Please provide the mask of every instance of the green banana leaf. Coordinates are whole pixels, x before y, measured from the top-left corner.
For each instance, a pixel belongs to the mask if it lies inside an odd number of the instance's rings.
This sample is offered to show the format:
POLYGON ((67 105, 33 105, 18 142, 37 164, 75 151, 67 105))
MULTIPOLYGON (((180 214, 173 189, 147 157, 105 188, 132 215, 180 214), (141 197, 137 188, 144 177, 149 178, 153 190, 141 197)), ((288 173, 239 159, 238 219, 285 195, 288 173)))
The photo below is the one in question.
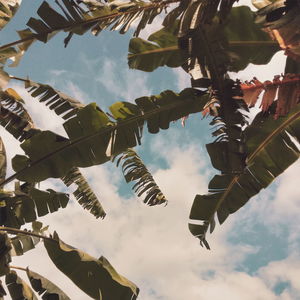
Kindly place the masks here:
POLYGON ((27 184, 23 184, 18 192, 15 196, 11 196, 6 198, 1 198, 2 202, 5 201, 5 209, 6 207, 5 216, 1 220, 1 224, 9 227, 20 228, 20 226, 26 223, 36 221, 37 217, 43 216, 56 211, 61 208, 65 208, 67 205, 69 200, 69 196, 67 194, 55 192, 54 190, 50 189, 46 191, 42 191, 35 188, 27 184))
POLYGON ((71 279, 77 286, 87 294, 94 299, 109 300, 133 300, 137 297, 139 290, 136 285, 117 273, 115 269, 110 264, 103 256, 98 259, 92 257, 88 254, 64 243, 55 232, 53 238, 58 242, 46 240, 45 239, 44 244, 49 256, 58 269, 71 279))
POLYGON ((90 30, 91 29, 93 34, 97 35, 104 29, 110 27, 110 30, 119 30, 121 34, 126 33, 130 27, 133 21, 140 17, 140 20, 135 31, 135 35, 138 35, 141 30, 148 24, 152 22, 155 17, 160 14, 164 7, 166 7, 168 3, 167 1, 159 3, 145 2, 141 1, 135 2, 124 3, 116 1, 106 5, 97 5, 93 6, 92 10, 85 11, 74 1, 58 1, 62 14, 53 9, 45 0, 38 9, 37 13, 41 19, 30 18, 27 24, 30 28, 36 32, 32 37, 46 43, 53 35, 59 31, 65 31, 69 33, 65 41, 65 47, 68 44, 73 34, 81 35, 90 30))
POLYGON ((35 291, 40 295, 43 300, 53 300, 51 299, 60 300, 71 300, 62 290, 49 280, 41 275, 32 271, 27 268, 27 275, 31 285, 34 290, 35 291))
POLYGON ((45 102, 45 106, 46 105, 58 115, 64 114, 63 119, 68 119, 75 115, 78 110, 85 106, 81 102, 59 91, 48 85, 43 84, 34 82, 28 79, 25 83, 25 87, 31 95, 33 97, 38 98, 39 102, 45 102))
POLYGON ((129 45, 128 64, 130 68, 150 72, 161 66, 176 67, 180 66, 184 63, 183 57, 180 50, 178 49, 177 42, 178 22, 175 22, 172 27, 166 27, 150 35, 147 41, 140 38, 131 38, 129 45))
MULTIPOLYGON (((136 99, 136 105, 133 104, 123 103, 130 111, 131 117, 124 120, 121 119, 116 122, 112 120, 95 104, 90 104, 79 110, 76 116, 65 122, 64 126, 69 137, 69 139, 64 138, 49 131, 40 132, 25 141, 20 145, 28 157, 19 155, 15 156, 12 161, 13 167, 18 174, 16 175, 20 180, 28 182, 38 182, 50 177, 63 177, 72 167, 86 167, 107 162, 111 156, 121 153, 127 149, 135 146, 140 142, 141 136, 141 125, 146 119, 149 133, 156 133, 161 129, 168 129, 171 122, 189 114, 202 111, 204 106, 208 100, 208 94, 194 89, 186 89, 178 94, 171 91, 167 91, 163 92, 159 95, 147 97, 143 97, 136 99)), ((8 181, 15 177, 9 177, 8 181)))
POLYGON ((9 238, 7 234, 5 232, 1 231, 0 232, 0 276, 2 276, 8 274, 10 270, 9 267, 9 263, 11 262, 11 258, 10 251, 12 247, 11 248, 11 243, 9 238))
POLYGON ((77 185, 77 188, 73 194, 80 205, 85 209, 89 211, 97 218, 104 218, 106 214, 101 204, 88 183, 78 168, 74 167, 63 177, 61 178, 65 185, 69 186, 74 183, 77 185))
MULTIPOLYGON (((259 65, 268 63, 276 52, 280 50, 276 42, 272 41, 267 33, 263 32, 258 25, 254 23, 254 14, 249 7, 243 6, 232 8, 229 16, 226 22, 218 25, 219 20, 216 19, 211 27, 206 25, 209 30, 209 35, 213 41, 214 39, 223 40, 222 44, 226 51, 228 58, 228 70, 236 72, 240 71, 246 68, 250 63, 259 65)), ((178 41, 176 36, 178 23, 174 23, 172 28, 164 28, 156 32, 149 37, 147 41, 140 38, 135 38, 131 39, 129 46, 128 63, 129 67, 135 69, 150 72, 161 66, 178 67, 185 63, 185 57, 182 51, 178 47, 178 41)))
POLYGON ((117 167, 122 161, 122 169, 126 182, 137 181, 132 188, 139 197, 146 193, 145 198, 143 202, 150 206, 162 204, 168 201, 159 188, 150 172, 148 170, 139 156, 133 149, 128 149, 119 156, 117 160, 117 167))
POLYGON ((234 213, 248 202, 250 198, 259 193, 260 190, 266 187, 300 157, 300 151, 296 143, 300 141, 300 106, 299 104, 284 117, 274 120, 274 113, 269 113, 267 116, 263 113, 259 113, 251 124, 244 132, 248 156, 246 160, 247 166, 243 173, 235 175, 231 174, 216 175, 209 183, 209 194, 205 195, 196 195, 191 210, 189 228, 192 234, 200 239, 206 245, 205 235, 209 227, 212 233, 215 224, 214 219, 215 212, 221 225, 230 214, 234 213), (195 224, 194 220, 202 221, 202 224, 195 224))
POLYGON ((10 271, 10 273, 6 275, 5 281, 10 294, 12 300, 21 300, 19 299, 26 300, 38 300, 31 288, 27 285, 27 283, 20 278, 15 271, 10 271))
MULTIPOLYGON (((11 252, 11 256, 20 256, 24 254, 26 252, 31 250, 35 248, 36 245, 40 242, 40 238, 38 237, 33 236, 25 234, 19 233, 10 239, 11 244, 12 248, 11 252)), ((34 221, 33 223, 32 221, 32 230, 29 230, 25 229, 26 232, 33 233, 41 235, 43 235, 43 232, 48 229, 48 226, 47 226, 43 228, 43 224, 42 223, 38 221, 34 221)))

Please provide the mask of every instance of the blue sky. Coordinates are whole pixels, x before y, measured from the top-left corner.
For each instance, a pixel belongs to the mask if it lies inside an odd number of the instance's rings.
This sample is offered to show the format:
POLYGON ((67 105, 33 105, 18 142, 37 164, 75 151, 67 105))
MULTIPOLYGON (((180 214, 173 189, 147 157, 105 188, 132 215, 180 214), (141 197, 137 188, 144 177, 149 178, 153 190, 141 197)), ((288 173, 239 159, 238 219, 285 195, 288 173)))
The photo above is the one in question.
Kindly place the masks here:
MULTIPOLYGON (((189 211, 195 195, 206 193, 209 180, 217 171, 211 168, 204 144, 212 141, 211 131, 206 120, 199 115, 190 116, 184 129, 179 122, 171 125, 170 129, 157 135, 145 134, 142 147, 136 148, 153 174, 158 184, 169 200, 168 206, 147 207, 131 193, 130 186, 124 184, 121 172, 112 163, 83 170, 107 211, 105 220, 96 220, 74 201, 67 209, 41 219, 44 223, 50 225, 50 230, 57 230, 64 241, 87 252, 96 257, 105 256, 119 272, 137 284, 141 290, 139 300, 209 300, 247 300, 300 299, 300 266, 299 247, 300 237, 297 220, 300 212, 300 192, 296 189, 300 167, 299 161, 291 167, 268 188, 262 192, 215 230, 214 234, 207 236, 213 251, 207 251, 199 246, 198 240, 192 237, 187 228, 189 211)), ((117 101, 132 101, 137 97, 155 94, 167 89, 178 91, 189 86, 189 76, 178 69, 161 68, 152 73, 129 70, 126 62, 128 43, 131 32, 123 36, 116 32, 103 31, 97 38, 88 33, 83 36, 74 36, 67 48, 63 47, 64 33, 60 33, 46 44, 37 41, 25 55, 18 68, 5 69, 11 74, 22 77, 28 76, 35 81, 52 84, 56 88, 86 103, 96 102, 107 112, 109 105, 117 101)), ((68 278, 58 272, 49 260, 41 245, 22 257, 15 258, 13 264, 25 267, 29 265, 32 269, 50 278, 70 295, 72 300, 90 299, 74 286, 68 278)), ((39 127, 55 130, 63 134, 61 119, 31 98, 18 82, 11 82, 11 86, 17 89, 26 101, 28 108, 39 127)), ((18 39, 15 30, 23 29, 29 17, 34 16, 41 1, 24 1, 16 16, 0 35, 2 44, 18 39)), ((268 66, 250 66, 245 70, 232 76, 245 80, 252 78, 254 74, 261 80, 272 79, 273 75, 281 73, 284 67, 284 56, 279 52, 268 66)), ((5 140, 9 157, 22 152, 17 143, 1 128, 1 135, 5 140)), ((56 189, 62 188, 56 180, 47 183, 56 189)), ((161 20, 159 17, 151 28, 157 29, 161 20)), ((141 36, 145 37, 154 29, 147 29, 141 36)), ((241 5, 250 1, 240 1, 241 5)))

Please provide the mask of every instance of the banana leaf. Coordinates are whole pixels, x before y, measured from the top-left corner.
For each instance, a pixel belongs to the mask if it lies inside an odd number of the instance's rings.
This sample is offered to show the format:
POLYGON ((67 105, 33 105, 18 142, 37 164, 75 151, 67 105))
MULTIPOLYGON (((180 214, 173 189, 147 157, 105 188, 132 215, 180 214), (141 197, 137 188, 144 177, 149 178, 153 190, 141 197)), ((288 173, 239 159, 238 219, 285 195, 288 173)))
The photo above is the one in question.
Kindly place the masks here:
POLYGON ((247 166, 242 174, 227 174, 217 175, 209 182, 209 194, 205 195, 196 195, 191 209, 189 229, 193 235, 199 238, 201 242, 207 246, 205 235, 208 229, 212 232, 215 225, 214 216, 216 212, 220 225, 226 220, 229 215, 235 212, 246 204, 250 198, 259 193, 259 191, 268 186, 277 177, 299 158, 300 154, 300 150, 296 143, 300 141, 300 104, 299 104, 285 116, 275 120, 274 116, 276 109, 274 104, 271 108, 272 113, 259 113, 251 124, 244 132, 248 154, 246 160, 247 166), (195 224, 195 220, 203 222, 195 224))
POLYGON ((150 206, 162 204, 168 201, 159 188, 150 172, 148 170, 139 156, 133 149, 128 149, 120 155, 117 159, 117 167, 122 161, 122 169, 126 182, 137 181, 132 188, 139 197, 146 193, 145 197, 143 202, 150 206))
POLYGON ((11 262, 11 258, 10 251, 12 247, 11 248, 11 243, 9 238, 7 234, 5 232, 1 231, 0 232, 0 276, 2 276, 8 274, 10 270, 9 267, 9 263, 11 262))
MULTIPOLYGON (((14 170, 18 172, 17 176, 20 180, 30 182, 38 182, 50 177, 63 177, 72 167, 86 167, 107 162, 111 155, 116 155, 138 144, 141 138, 141 125, 146 119, 149 133, 156 133, 161 129, 168 129, 171 122, 189 114, 198 112, 202 110, 208 99, 208 97, 206 93, 192 89, 186 89, 178 94, 171 91, 167 91, 163 92, 159 95, 147 97, 143 97, 136 99, 136 105, 132 104, 122 103, 130 112, 131 117, 124 120, 121 119, 116 122, 112 120, 95 104, 90 104, 79 110, 76 116, 70 119, 63 124, 70 139, 63 138, 49 131, 40 132, 25 141, 20 145, 28 157, 19 155, 15 156, 12 161, 14 170)), ((9 177, 8 181, 14 177, 9 177)))
POLYGON ((64 183, 68 186, 74 183, 77 185, 77 188, 73 194, 80 205, 85 209, 89 211, 97 218, 104 218, 106 214, 101 204, 88 183, 78 168, 74 167, 65 176, 61 178, 64 183))
POLYGON ((58 115, 64 114, 63 117, 65 120, 75 115, 78 110, 85 106, 81 102, 55 89, 48 85, 43 84, 34 82, 28 79, 25 83, 25 88, 27 88, 32 97, 38 98, 39 102, 45 102, 46 105, 58 115))
POLYGON ((21 300, 19 299, 26 300, 38 300, 31 288, 27 285, 27 283, 20 278, 15 271, 10 271, 10 273, 6 275, 5 281, 10 294, 12 300, 21 300))
POLYGON ((84 252, 66 244, 59 238, 55 231, 53 238, 58 242, 46 240, 45 239, 44 244, 50 258, 59 270, 67 276, 82 290, 93 299, 112 300, 135 300, 139 292, 137 286, 119 274, 103 256, 97 259, 84 252))
POLYGON ((31 285, 34 290, 35 291, 40 295, 43 300, 53 300, 51 299, 60 300, 71 300, 62 290, 49 280, 41 275, 32 271, 27 268, 27 272, 26 272, 31 285))
MULTIPOLYGON (((56 211, 67 206, 69 200, 69 196, 67 194, 55 192, 54 190, 50 189, 46 191, 42 191, 35 188, 27 184, 22 184, 19 192, 14 196, 12 196, 1 198, 2 202, 5 201, 5 207, 6 211, 1 221, 1 225, 4 225, 8 227, 20 228, 20 226, 26 223, 36 221, 37 217, 43 216, 56 211)), ((28 247, 26 245, 26 250, 32 242, 24 238, 24 242, 29 242, 28 247)), ((19 246, 18 248, 20 253, 23 251, 19 246)), ((22 242, 24 247, 23 240, 22 242)))
MULTIPOLYGON (((229 16, 225 23, 218 24, 219 20, 217 18, 212 25, 206 25, 202 27, 207 29, 211 45, 217 39, 222 42, 223 51, 226 51, 228 58, 227 66, 229 71, 237 72, 246 68, 250 63, 259 65, 268 63, 276 52, 280 50, 277 44, 271 39, 267 33, 263 32, 260 28, 254 21, 254 14, 249 7, 243 6, 232 8, 229 16)), ((177 31, 179 30, 177 21, 172 27, 165 27, 149 36, 148 40, 137 38, 130 39, 128 59, 128 64, 130 68, 151 72, 160 66, 177 67, 182 66, 185 62, 184 51, 178 47, 177 31)), ((185 47, 186 42, 180 47, 185 47)), ((207 55, 202 51, 202 56, 207 55)))

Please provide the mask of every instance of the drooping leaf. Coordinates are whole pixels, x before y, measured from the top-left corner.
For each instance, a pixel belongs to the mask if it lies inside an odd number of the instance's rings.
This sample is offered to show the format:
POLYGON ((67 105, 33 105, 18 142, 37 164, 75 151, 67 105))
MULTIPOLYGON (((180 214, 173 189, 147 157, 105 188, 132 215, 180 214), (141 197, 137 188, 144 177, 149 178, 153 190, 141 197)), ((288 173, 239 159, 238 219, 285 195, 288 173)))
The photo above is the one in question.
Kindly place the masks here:
POLYGON ((67 276, 82 290, 87 294, 94 299, 111 300, 109 299, 120 300, 132 300, 136 299, 139 292, 137 286, 116 272, 116 271, 103 256, 98 259, 92 257, 86 253, 66 244, 61 240, 59 238, 55 231, 54 236, 58 243, 51 241, 45 240, 44 244, 50 258, 59 270, 67 276))
POLYGON ((15 14, 18 9, 20 5, 22 0, 0 0, 0 30, 10 21, 15 14))
POLYGON ((1 231, 0 232, 0 276, 2 276, 8 274, 10 270, 9 269, 9 264, 11 261, 11 254, 10 256, 11 245, 10 240, 8 236, 5 232, 1 231))
POLYGON ((20 278, 15 271, 10 271, 10 273, 6 275, 5 281, 10 294, 12 300, 38 300, 31 288, 27 285, 27 283, 20 278))
POLYGON ((61 117, 66 120, 66 119, 70 118, 75 115, 78 110, 85 106, 81 102, 55 89, 48 85, 43 84, 34 82, 30 80, 25 82, 25 86, 28 90, 32 97, 38 98, 39 102, 43 102, 52 110, 58 115, 65 114, 61 117))
POLYGON ((230 214, 234 213, 248 202, 250 198, 257 194, 261 189, 265 188, 278 176, 300 157, 300 150, 296 143, 300 141, 300 106, 299 104, 287 115, 274 120, 274 114, 276 109, 272 106, 267 114, 262 112, 258 114, 252 123, 244 132, 248 156, 246 160, 247 166, 242 174, 232 174, 216 175, 209 184, 209 194, 196 196, 191 210, 189 227, 192 234, 200 239, 200 241, 205 242, 205 235, 209 227, 211 232, 214 230, 214 216, 216 212, 221 225, 230 214), (193 220, 199 220, 203 222, 202 224, 195 224, 193 220))
POLYGON ((128 149, 115 159, 117 159, 117 166, 122 162, 122 169, 126 182, 136 182, 132 188, 139 197, 145 194, 143 202, 150 206, 158 205, 167 202, 165 197, 154 180, 154 179, 141 159, 136 152, 132 149, 128 149))
POLYGON ((0 136, 0 181, 4 180, 6 176, 6 170, 7 166, 6 153, 3 141, 2 140, 0 136))
POLYGON ((40 295, 43 300, 53 300, 51 299, 60 300, 71 300, 63 291, 52 282, 46 278, 39 274, 32 271, 27 268, 27 275, 31 285, 34 290, 40 295))
POLYGON ((74 167, 63 177, 61 178, 64 183, 68 186, 74 183, 77 185, 77 188, 74 193, 73 193, 78 202, 83 208, 88 210, 97 218, 104 218, 106 214, 101 204, 86 180, 78 168, 74 167))
POLYGON ((70 139, 63 138, 49 131, 38 133, 21 144, 22 148, 29 157, 17 155, 12 161, 14 170, 18 172, 18 178, 23 181, 32 182, 38 182, 50 177, 63 177, 72 167, 85 167, 93 165, 105 163, 109 160, 111 155, 116 155, 138 144, 141 137, 141 127, 145 120, 147 120, 148 129, 150 133, 156 133, 161 129, 168 129, 171 122, 189 114, 201 111, 208 100, 206 93, 192 89, 186 89, 178 94, 171 91, 167 91, 163 92, 159 95, 147 97, 143 97, 136 99, 136 105, 123 102, 123 106, 129 107, 131 117, 124 120, 113 121, 99 108, 94 104, 90 104, 79 110, 76 116, 70 119, 63 124, 70 139), (44 149, 39 146, 43 145, 44 149))
POLYGON ((26 223, 36 221, 37 217, 43 216, 49 213, 52 213, 56 211, 61 208, 65 208, 67 205, 69 200, 69 196, 67 194, 55 192, 54 190, 50 189, 46 191, 42 191, 35 188, 31 185, 27 184, 20 185, 20 190, 15 191, 15 196, 12 196, 5 198, 0 199, 5 202, 6 213, 4 218, 1 220, 1 224, 9 227, 20 228, 20 226, 26 223))

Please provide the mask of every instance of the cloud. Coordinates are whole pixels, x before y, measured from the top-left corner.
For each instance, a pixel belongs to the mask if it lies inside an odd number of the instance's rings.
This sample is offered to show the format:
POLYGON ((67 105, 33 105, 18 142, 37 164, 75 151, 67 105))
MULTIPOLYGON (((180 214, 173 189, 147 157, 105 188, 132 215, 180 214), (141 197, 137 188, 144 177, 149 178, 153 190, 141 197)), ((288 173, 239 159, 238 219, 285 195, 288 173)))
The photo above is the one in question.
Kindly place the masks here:
POLYGON ((103 68, 96 77, 96 82, 101 83, 106 90, 113 95, 120 98, 119 101, 132 101, 136 98, 143 96, 147 96, 151 94, 150 90, 147 85, 147 78, 145 74, 138 72, 126 69, 120 69, 117 61, 113 60, 107 58, 104 62, 103 68))

